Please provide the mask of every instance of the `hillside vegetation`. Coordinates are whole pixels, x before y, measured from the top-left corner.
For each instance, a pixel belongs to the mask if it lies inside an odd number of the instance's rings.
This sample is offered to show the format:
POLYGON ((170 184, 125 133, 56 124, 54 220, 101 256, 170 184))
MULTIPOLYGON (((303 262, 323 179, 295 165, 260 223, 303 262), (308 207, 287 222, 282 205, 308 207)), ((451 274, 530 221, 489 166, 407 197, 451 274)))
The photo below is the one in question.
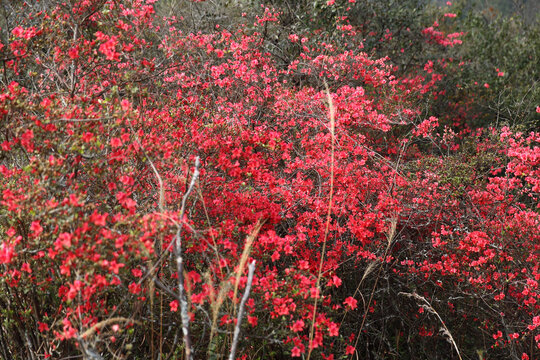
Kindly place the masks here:
POLYGON ((19 0, 0 3, 0 359, 6 359, 316 359, 540 359, 540 132, 540 24, 530 13, 457 3, 416 0, 267 0, 191 1, 185 0, 19 0))

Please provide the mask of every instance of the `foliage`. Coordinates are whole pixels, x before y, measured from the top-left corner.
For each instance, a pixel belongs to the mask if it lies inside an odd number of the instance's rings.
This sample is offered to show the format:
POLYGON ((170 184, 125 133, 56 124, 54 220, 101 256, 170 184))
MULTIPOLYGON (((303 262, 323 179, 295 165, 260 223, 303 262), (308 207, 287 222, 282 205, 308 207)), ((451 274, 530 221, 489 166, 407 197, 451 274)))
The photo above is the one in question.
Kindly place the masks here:
POLYGON ((474 11, 468 8, 469 2, 461 2, 455 6, 456 17, 450 22, 446 22, 446 31, 455 31, 464 33, 462 46, 455 48, 454 57, 460 60, 443 64, 447 66, 443 89, 445 97, 440 99, 434 107, 435 113, 442 117, 447 113, 461 113, 459 121, 456 117, 451 121, 465 122, 473 127, 486 126, 507 126, 525 131, 538 129, 540 118, 535 108, 540 97, 539 72, 537 64, 540 58, 540 22, 527 23, 522 18, 515 16, 503 17, 492 9, 474 11), (460 109, 454 108, 455 104, 459 104, 460 109))
MULTIPOLYGON (((11 3, 14 16, 2 22, 0 114, 0 356, 6 359, 61 358, 80 355, 88 359, 190 358, 223 358, 235 344, 238 359, 301 357, 312 358, 444 359, 451 353, 460 358, 501 358, 534 359, 540 355, 539 279, 540 227, 537 198, 540 191, 540 135, 503 128, 471 129, 458 120, 446 127, 451 116, 462 117, 478 102, 452 94, 450 107, 457 111, 449 117, 435 117, 439 108, 430 104, 443 96, 458 62, 447 58, 461 42, 462 33, 435 20, 424 26, 407 16, 418 8, 411 2, 397 8, 371 3, 401 21, 389 30, 378 16, 366 21, 364 4, 347 9, 347 2, 315 2, 314 9, 328 15, 310 27, 288 29, 283 22, 302 8, 310 22, 307 1, 287 13, 278 8, 289 3, 277 1, 226 24, 214 23, 193 30, 194 19, 172 14, 176 2, 154 4, 152 0, 48 2, 11 3), (423 52, 432 58, 405 67, 398 64, 423 52), (235 324, 243 331, 239 343, 233 344, 235 324), (248 268, 257 265, 251 281, 248 268)), ((238 10, 250 4, 224 4, 238 10)), ((420 18, 437 13, 431 7, 420 18)))

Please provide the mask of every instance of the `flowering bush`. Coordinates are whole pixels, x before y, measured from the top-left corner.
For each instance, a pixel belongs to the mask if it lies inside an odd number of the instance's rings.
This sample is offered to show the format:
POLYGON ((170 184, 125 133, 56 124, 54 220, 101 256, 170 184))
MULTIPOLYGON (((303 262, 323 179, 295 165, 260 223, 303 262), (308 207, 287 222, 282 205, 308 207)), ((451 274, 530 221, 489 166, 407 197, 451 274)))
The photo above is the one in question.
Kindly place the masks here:
MULTIPOLYGON (((278 21, 279 10, 264 7, 248 25, 205 32, 185 32, 182 19, 157 17, 151 0, 120 1, 67 2, 42 9, 37 2, 10 32, 7 41, 1 44, 0 145, 0 272, 1 356, 7 359, 61 358, 81 354, 86 358, 219 358, 230 351, 230 358, 332 358, 352 355, 381 358, 440 358, 441 353, 455 352, 462 359, 484 352, 500 357, 535 358, 540 352, 538 288, 540 232, 538 209, 539 171, 538 134, 519 134, 506 129, 479 130, 467 139, 424 113, 421 105, 443 77, 428 64, 408 74, 398 74, 388 59, 375 59, 365 53, 352 25, 338 26, 344 41, 328 43, 317 36, 290 34, 286 37, 297 54, 287 65, 267 52, 266 28, 278 21)), ((457 46, 457 35, 430 29, 425 41, 457 46)))

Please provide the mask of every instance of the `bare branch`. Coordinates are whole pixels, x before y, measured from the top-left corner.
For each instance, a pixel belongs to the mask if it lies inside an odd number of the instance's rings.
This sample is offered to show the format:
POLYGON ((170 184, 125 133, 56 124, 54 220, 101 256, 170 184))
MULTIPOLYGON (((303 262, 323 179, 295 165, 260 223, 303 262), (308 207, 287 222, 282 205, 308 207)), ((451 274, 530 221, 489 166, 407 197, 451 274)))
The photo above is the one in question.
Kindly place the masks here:
POLYGON ((188 304, 185 292, 183 270, 182 244, 181 235, 186 203, 189 196, 193 189, 199 175, 199 170, 200 162, 199 157, 196 157, 195 164, 195 169, 191 181, 187 190, 183 197, 180 215, 180 220, 175 238, 175 250, 178 279, 178 290, 180 302, 180 309, 182 324, 183 339, 185 348, 186 359, 191 360, 193 359, 193 352, 190 335, 189 325, 190 321, 188 311, 188 304))
POLYGON ((240 334, 242 319, 243 317, 245 304, 248 300, 252 284, 254 273, 256 261, 254 259, 248 266, 249 271, 248 272, 248 277, 246 287, 239 307, 237 320, 234 332, 233 341, 231 346, 231 350, 229 356, 229 360, 234 360, 236 352, 240 334))

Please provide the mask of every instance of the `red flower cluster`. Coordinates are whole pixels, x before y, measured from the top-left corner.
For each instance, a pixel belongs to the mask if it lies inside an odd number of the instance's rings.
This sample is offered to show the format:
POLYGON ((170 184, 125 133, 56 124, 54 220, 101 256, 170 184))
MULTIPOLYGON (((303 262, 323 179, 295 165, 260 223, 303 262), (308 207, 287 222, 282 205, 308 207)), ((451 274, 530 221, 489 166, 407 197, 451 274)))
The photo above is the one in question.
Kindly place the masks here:
MULTIPOLYGON (((479 131, 468 140, 425 113, 418 101, 432 95, 441 77, 431 61, 412 75, 398 75, 388 59, 372 59, 345 25, 342 44, 330 44, 315 36, 287 36, 299 54, 285 66, 269 53, 261 27, 278 22, 278 12, 268 8, 249 25, 230 30, 217 29, 210 33, 181 31, 182 22, 173 18, 159 23, 150 1, 131 1, 77 2, 34 15, 46 27, 16 26, 9 44, 0 45, 4 58, 14 58, 1 70, 3 79, 16 79, 1 89, 0 221, 0 278, 10 298, 9 316, 35 330, 32 340, 42 356, 65 356, 76 349, 89 353, 95 345, 120 353, 124 344, 141 343, 141 352, 161 345, 173 355, 178 335, 171 331, 181 315, 189 324, 192 343, 209 343, 208 352, 217 351, 237 325, 239 309, 247 313, 247 339, 271 338, 293 356, 353 355, 375 326, 386 326, 385 304, 416 322, 415 337, 434 337, 443 320, 443 330, 464 321, 475 331, 492 335, 491 346, 539 354, 540 219, 537 206, 540 189, 540 134, 515 134, 508 129, 479 131), (42 51, 31 42, 54 44, 54 50, 42 51), (247 264, 256 259, 257 267, 251 280, 247 264)), ((460 34, 446 34, 435 25, 424 30, 426 41, 446 46, 458 45, 460 34)), ((245 354, 258 350, 244 340, 245 354)))

